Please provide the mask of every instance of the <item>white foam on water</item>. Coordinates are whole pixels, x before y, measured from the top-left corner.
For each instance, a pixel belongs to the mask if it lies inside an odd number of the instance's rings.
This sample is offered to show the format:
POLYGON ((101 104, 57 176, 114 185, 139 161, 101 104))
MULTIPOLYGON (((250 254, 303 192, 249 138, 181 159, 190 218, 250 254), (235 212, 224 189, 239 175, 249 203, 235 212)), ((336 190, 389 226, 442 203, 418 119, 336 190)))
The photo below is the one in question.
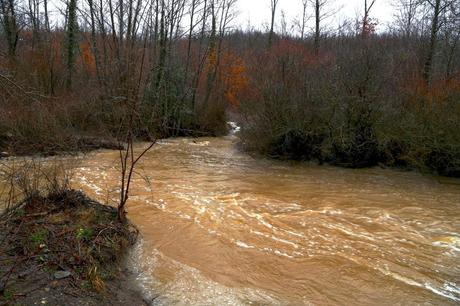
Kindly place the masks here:
POLYGON ((401 275, 395 272, 389 271, 388 268, 374 267, 377 270, 384 274, 404 283, 408 285, 426 289, 436 294, 457 302, 460 301, 460 288, 456 284, 450 283, 444 283, 441 287, 433 284, 427 281, 422 283, 417 281, 401 275))
POLYGON ((132 253, 129 264, 132 268, 136 276, 136 281, 140 284, 140 288, 144 293, 146 300, 150 301, 152 305, 230 305, 234 306, 255 304, 258 305, 280 305, 281 301, 276 297, 260 289, 248 288, 238 288, 228 287, 213 281, 207 278, 198 270, 171 259, 165 256, 157 250, 150 250, 148 255, 145 254, 143 242, 142 241, 137 244, 132 253), (155 271, 161 263, 166 261, 168 266, 173 266, 174 275, 171 279, 163 280, 155 278, 155 271))
POLYGON ((433 246, 441 247, 450 249, 456 252, 460 252, 460 238, 455 236, 447 236, 449 237, 444 237, 441 239, 432 243, 433 246))
POLYGON ((102 188, 101 188, 95 184, 90 182, 84 175, 80 175, 80 177, 78 181, 81 184, 87 187, 91 190, 95 192, 96 196, 97 194, 98 196, 103 195, 103 191, 102 188))
POLYGON ((244 242, 237 240, 236 241, 236 245, 242 248, 251 249, 255 248, 255 247, 248 244, 244 242))
POLYGON ((232 135, 233 135, 240 131, 241 129, 241 127, 236 124, 238 123, 234 122, 227 122, 227 123, 230 128, 229 134, 232 135))
POLYGON ((443 285, 442 289, 436 287, 429 283, 425 283, 424 286, 427 289, 433 292, 434 293, 447 298, 454 301, 459 302, 460 302, 460 289, 457 287, 451 287, 451 285, 447 284, 447 283, 443 285))

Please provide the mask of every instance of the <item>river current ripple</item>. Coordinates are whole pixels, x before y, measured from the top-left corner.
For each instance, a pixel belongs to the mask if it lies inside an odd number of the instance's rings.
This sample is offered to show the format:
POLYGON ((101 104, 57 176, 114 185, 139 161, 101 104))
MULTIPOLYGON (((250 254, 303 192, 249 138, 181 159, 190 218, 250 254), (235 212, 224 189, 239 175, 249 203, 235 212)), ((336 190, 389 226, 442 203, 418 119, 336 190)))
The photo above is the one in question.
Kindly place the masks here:
MULTIPOLYGON (((130 265, 136 272, 137 281, 154 305, 365 305, 373 304, 396 305, 454 305, 460 303, 460 181, 453 179, 445 179, 409 172, 379 169, 355 170, 254 158, 237 150, 235 135, 221 138, 179 139, 161 141, 141 162, 128 205, 128 217, 139 227, 142 238, 130 257, 130 265)), ((117 200, 118 172, 117 167, 118 153, 114 151, 102 151, 86 156, 78 168, 73 183, 101 201, 111 203, 117 200)))

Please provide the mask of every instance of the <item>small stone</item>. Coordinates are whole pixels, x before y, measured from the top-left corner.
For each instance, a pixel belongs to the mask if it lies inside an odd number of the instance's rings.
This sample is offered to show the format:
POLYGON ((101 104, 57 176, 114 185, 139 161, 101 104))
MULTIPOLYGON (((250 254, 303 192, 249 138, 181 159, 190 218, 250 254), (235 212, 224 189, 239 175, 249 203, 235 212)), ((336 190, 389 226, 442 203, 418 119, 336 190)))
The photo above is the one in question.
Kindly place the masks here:
POLYGON ((51 291, 50 290, 50 288, 46 287, 44 290, 47 292, 51 291))
POLYGON ((71 274, 71 272, 67 271, 58 271, 54 273, 54 278, 57 279, 63 279, 69 277, 71 274))

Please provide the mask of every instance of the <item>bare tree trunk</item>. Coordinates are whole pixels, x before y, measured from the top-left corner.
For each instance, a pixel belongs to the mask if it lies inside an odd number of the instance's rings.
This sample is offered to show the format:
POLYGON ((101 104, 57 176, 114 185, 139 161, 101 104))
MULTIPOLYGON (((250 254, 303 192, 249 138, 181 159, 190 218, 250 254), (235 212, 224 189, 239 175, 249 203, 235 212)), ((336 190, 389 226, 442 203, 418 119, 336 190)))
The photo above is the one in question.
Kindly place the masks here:
POLYGON ((28 14, 31 21, 32 27, 32 49, 34 49, 35 45, 36 42, 39 41, 40 29, 40 18, 39 5, 38 1, 34 0, 29 0, 28 3, 28 10, 29 8, 28 14))
POLYGON ((104 88, 105 92, 104 76, 101 75, 101 63, 99 50, 97 46, 96 24, 95 21, 95 11, 94 4, 93 0, 88 0, 88 4, 90 12, 90 21, 91 33, 92 47, 92 51, 94 55, 96 68, 96 73, 98 81, 100 86, 104 88))
POLYGON ((269 34, 268 43, 269 48, 272 46, 273 42, 274 31, 274 27, 276 12, 277 5, 279 0, 271 0, 271 21, 269 34))
POLYGON ((455 54, 460 41, 460 31, 459 31, 453 35, 455 35, 453 41, 449 49, 447 57, 446 70, 445 75, 446 73, 446 78, 447 80, 451 79, 453 72, 453 65, 455 57, 455 54))
POLYGON ((167 39, 166 12, 164 0, 162 0, 161 11, 160 21, 159 38, 159 57, 156 69, 156 78, 155 82, 154 91, 157 92, 159 88, 164 77, 164 72, 166 63, 167 49, 167 39))
POLYGON ((203 57, 202 53, 202 49, 203 43, 205 36, 206 25, 206 21, 208 17, 208 0, 204 0, 203 9, 203 14, 201 22, 202 22, 200 34, 199 50, 198 54, 198 58, 200 62, 197 68, 194 79, 192 89, 192 110, 195 111, 196 100, 196 96, 199 82, 203 69, 206 57, 206 53, 203 57))
POLYGON ((305 38, 305 32, 307 20, 307 16, 308 0, 302 0, 302 15, 301 32, 301 40, 304 40, 305 38))
POLYGON ((197 1, 198 0, 192 0, 191 6, 190 17, 190 24, 188 36, 187 55, 186 61, 185 74, 186 78, 188 77, 188 73, 189 69, 191 52, 192 41, 192 37, 194 26, 194 20, 197 1))
POLYGON ((323 21, 332 16, 337 10, 331 7, 327 7, 335 2, 335 0, 303 0, 304 11, 303 26, 304 28, 306 21, 306 14, 305 10, 306 10, 309 3, 313 7, 315 24, 314 31, 314 52, 316 56, 319 54, 320 48, 321 39, 322 31, 322 25, 323 21))
POLYGON ((362 27, 361 34, 362 38, 367 38, 370 33, 369 34, 370 28, 370 19, 369 21, 370 16, 370 12, 372 8, 376 2, 376 0, 371 0, 370 4, 368 1, 369 0, 365 0, 364 3, 364 14, 362 22, 362 27))
POLYGON ((320 11, 321 7, 320 0, 315 0, 315 32, 314 45, 314 49, 315 55, 318 55, 319 54, 320 34, 320 28, 321 16, 320 11))
POLYGON ((49 33, 51 31, 49 19, 48 4, 48 0, 44 0, 44 9, 45 27, 47 32, 49 33))
POLYGON ((70 0, 68 5, 67 12, 68 16, 67 23, 67 36, 66 57, 67 73, 66 84, 67 88, 71 90, 72 84, 73 72, 75 63, 77 42, 76 40, 77 30, 78 25, 77 22, 77 15, 76 17, 77 9, 77 0, 70 0))
POLYGON ((129 196, 130 189, 135 168, 138 163, 142 158, 155 144, 157 140, 152 140, 150 144, 139 154, 136 157, 134 150, 134 138, 133 133, 135 126, 135 121, 137 114, 137 105, 136 101, 128 101, 127 115, 127 130, 125 135, 125 139, 119 139, 121 147, 125 146, 125 148, 119 150, 119 155, 121 170, 121 174, 120 199, 118 205, 118 221, 124 223, 126 222, 126 211, 125 209, 129 196))
POLYGON ((438 34, 439 28, 439 20, 441 12, 441 0, 435 0, 435 4, 429 2, 433 9, 433 16, 431 24, 430 40, 425 61, 424 66, 423 74, 423 78, 428 85, 430 83, 431 79, 433 60, 437 45, 438 34))
POLYGON ((209 68, 207 76, 206 88, 206 92, 205 97, 204 104, 205 108, 210 98, 211 93, 213 85, 215 78, 215 67, 217 64, 217 41, 216 13, 215 4, 214 0, 211 0, 211 18, 212 20, 210 37, 209 38, 209 68))
POLYGON ((6 37, 9 57, 14 60, 16 54, 16 50, 19 38, 19 27, 17 23, 17 18, 15 5, 14 0, 0 0, 0 6, 2 17, 2 26, 6 37))

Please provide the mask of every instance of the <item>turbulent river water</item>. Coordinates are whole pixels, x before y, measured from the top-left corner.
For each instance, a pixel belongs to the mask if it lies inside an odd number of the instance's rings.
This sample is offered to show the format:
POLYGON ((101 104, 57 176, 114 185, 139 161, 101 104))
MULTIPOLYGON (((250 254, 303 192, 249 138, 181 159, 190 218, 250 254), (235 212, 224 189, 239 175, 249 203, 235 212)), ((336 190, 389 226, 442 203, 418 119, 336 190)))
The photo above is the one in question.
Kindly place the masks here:
MULTIPOLYGON (((128 216, 140 229, 142 240, 130 256, 131 266, 136 272, 137 280, 155 305, 367 305, 371 304, 400 305, 448 305, 460 304, 460 185, 458 180, 449 180, 408 172, 378 169, 354 170, 300 163, 291 163, 254 158, 237 150, 235 135, 221 138, 179 139, 161 141, 142 161, 135 179, 128 206, 128 216)), ((116 201, 118 151, 100 151, 84 158, 75 173, 74 183, 92 196, 104 202, 116 201)))

